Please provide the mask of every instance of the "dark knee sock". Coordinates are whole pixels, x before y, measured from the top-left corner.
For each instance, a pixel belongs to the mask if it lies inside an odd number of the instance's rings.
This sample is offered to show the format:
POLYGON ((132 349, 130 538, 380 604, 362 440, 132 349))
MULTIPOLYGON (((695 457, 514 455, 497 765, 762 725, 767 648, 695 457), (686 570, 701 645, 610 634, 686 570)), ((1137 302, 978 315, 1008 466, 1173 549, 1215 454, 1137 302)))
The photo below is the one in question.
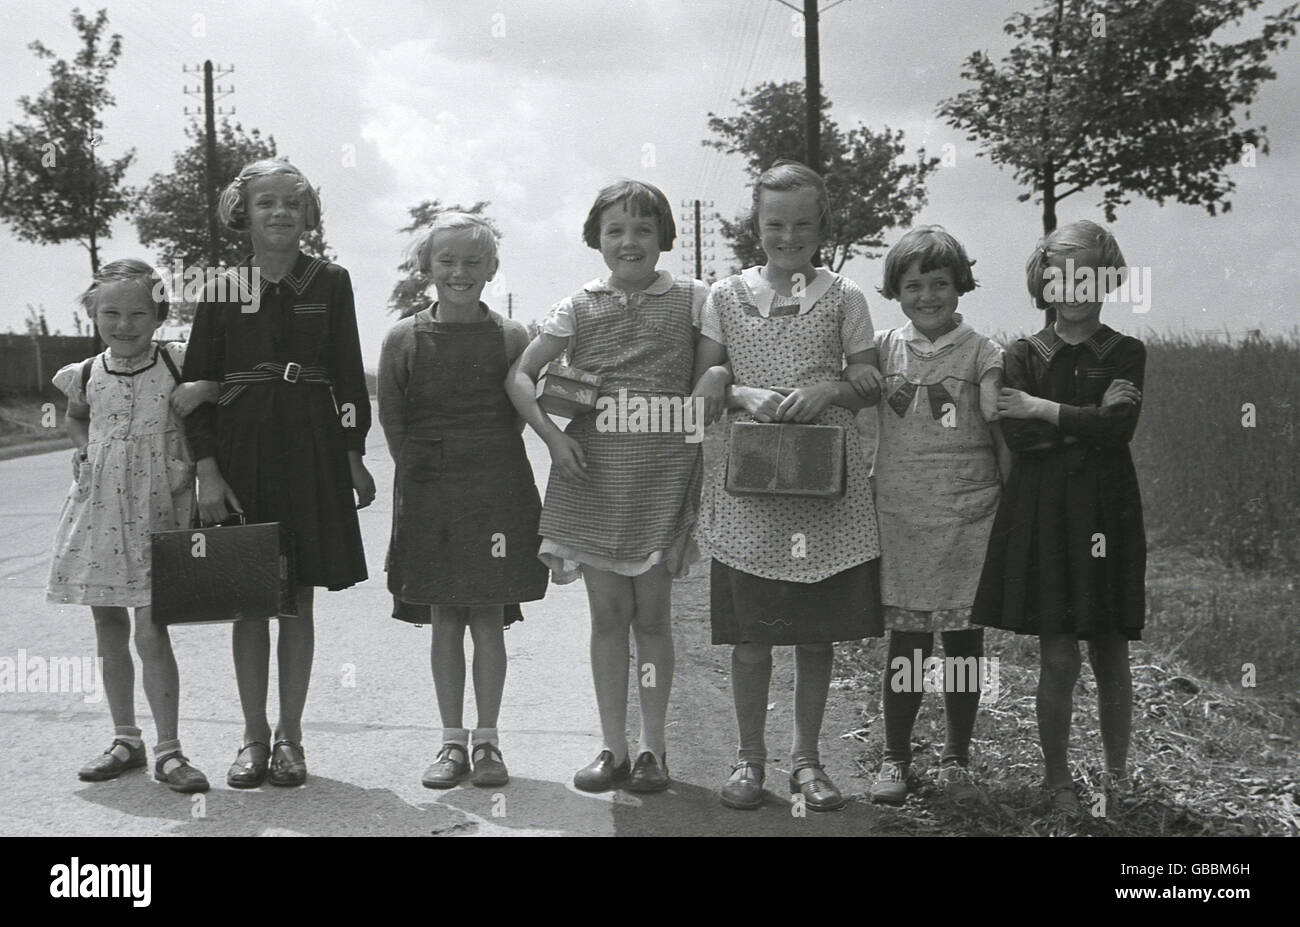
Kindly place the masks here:
POLYGON ((933 646, 933 633, 909 632, 895 630, 890 632, 887 665, 883 686, 883 704, 885 724, 885 760, 900 763, 910 763, 912 755, 911 737, 914 723, 922 700, 923 691, 897 691, 892 682, 896 677, 904 684, 903 688, 912 688, 917 673, 912 664, 917 660, 916 651, 920 651, 920 661, 930 656, 933 646), (906 662, 896 665, 896 659, 901 659, 906 662))
POLYGON ((945 704, 946 742, 941 762, 955 762, 963 766, 969 762, 969 746, 981 697, 979 685, 982 680, 983 629, 943 632, 944 657, 964 660, 975 659, 976 672, 970 673, 965 670, 965 663, 959 664, 947 663, 959 668, 951 680, 945 679, 945 704))

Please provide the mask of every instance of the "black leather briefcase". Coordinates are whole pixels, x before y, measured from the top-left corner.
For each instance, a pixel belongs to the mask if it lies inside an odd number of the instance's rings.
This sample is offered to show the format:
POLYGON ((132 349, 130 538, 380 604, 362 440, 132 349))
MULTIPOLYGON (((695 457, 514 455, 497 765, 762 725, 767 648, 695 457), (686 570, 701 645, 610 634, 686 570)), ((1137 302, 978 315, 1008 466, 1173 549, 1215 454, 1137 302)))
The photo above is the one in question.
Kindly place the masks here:
POLYGON ((154 622, 167 625, 233 621, 297 615, 296 588, 292 539, 288 531, 280 522, 192 528, 152 533, 152 615, 154 622))

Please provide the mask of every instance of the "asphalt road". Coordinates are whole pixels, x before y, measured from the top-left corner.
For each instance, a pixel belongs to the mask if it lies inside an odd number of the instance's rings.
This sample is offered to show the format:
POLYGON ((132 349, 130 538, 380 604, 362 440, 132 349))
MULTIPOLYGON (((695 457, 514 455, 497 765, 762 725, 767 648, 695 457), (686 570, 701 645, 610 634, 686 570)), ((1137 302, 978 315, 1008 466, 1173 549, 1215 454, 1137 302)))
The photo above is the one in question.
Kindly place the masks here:
MULTIPOLYGON (((227 789, 223 776, 240 743, 241 721, 225 624, 174 629, 172 633, 182 680, 181 735, 186 754, 214 783, 207 796, 178 796, 140 770, 108 783, 81 783, 75 771, 112 741, 107 705, 75 691, 0 691, 0 835, 712 835, 853 835, 870 833, 877 811, 860 798, 867 783, 853 774, 853 743, 842 738, 874 695, 833 690, 823 737, 823 761, 841 788, 856 799, 841 813, 798 815, 787 798, 792 672, 789 649, 779 649, 770 702, 768 804, 754 813, 722 808, 715 794, 734 756, 735 728, 728 677, 730 649, 708 644, 707 569, 677 584, 674 596, 678 664, 668 738, 673 788, 659 795, 588 795, 572 789, 571 775, 601 748, 587 655, 588 623, 583 585, 552 586, 543 602, 525 605, 526 621, 506 632, 510 666, 499 729, 512 781, 503 789, 431 791, 420 786, 420 774, 437 753, 440 728, 429 670, 429 631, 392 620, 382 566, 391 518, 392 463, 377 427, 369 442, 367 460, 380 489, 377 503, 359 513, 371 579, 347 591, 317 594, 315 667, 303 732, 310 777, 303 789, 227 789)), ((51 539, 70 476, 67 450, 0 461, 0 689, 5 689, 3 669, 33 658, 94 658, 95 642, 89 608, 46 604, 44 593, 51 539)), ((531 430, 525 436, 539 486, 544 487, 550 458, 531 430)), ((153 731, 137 668, 137 713, 152 759, 153 731)), ((628 729, 634 738, 638 725, 634 706, 628 729)), ((472 691, 467 694, 467 720, 473 721, 472 691)), ((274 670, 270 713, 274 724, 274 670)))

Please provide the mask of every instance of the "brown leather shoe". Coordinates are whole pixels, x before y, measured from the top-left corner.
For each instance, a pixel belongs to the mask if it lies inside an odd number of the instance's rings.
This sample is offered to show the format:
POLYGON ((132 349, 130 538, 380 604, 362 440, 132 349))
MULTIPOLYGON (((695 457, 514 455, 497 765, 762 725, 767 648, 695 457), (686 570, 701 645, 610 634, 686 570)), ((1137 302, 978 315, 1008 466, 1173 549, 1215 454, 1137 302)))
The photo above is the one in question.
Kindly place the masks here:
POLYGON ((580 790, 590 792, 602 792, 612 789, 615 784, 628 778, 630 771, 630 761, 626 756, 622 763, 615 765, 613 751, 603 750, 592 763, 576 772, 573 780, 574 786, 580 790))
POLYGON ((109 749, 82 767, 77 776, 83 781, 104 781, 116 778, 126 771, 146 766, 147 762, 145 748, 142 743, 137 749, 122 739, 115 739, 109 749), (127 758, 123 759, 114 752, 119 746, 127 752, 127 758))
POLYGON ((484 742, 475 745, 472 752, 473 766, 471 781, 474 786, 484 788, 505 786, 509 781, 508 770, 504 763, 502 755, 497 746, 491 743, 484 742))
POLYGON ((299 743, 280 739, 273 744, 268 779, 272 785, 287 787, 302 786, 307 778, 307 770, 304 751, 299 743))
POLYGON ((820 812, 837 810, 843 807, 846 801, 838 789, 829 778, 820 764, 804 760, 796 765, 790 777, 790 794, 802 794, 808 809, 820 812))
POLYGON ((465 747, 457 743, 444 743, 434 763, 429 766, 422 777, 424 787, 432 789, 447 789, 455 787, 470 773, 469 757, 465 747))
POLYGON ((157 781, 164 782, 174 791, 181 793, 196 793, 209 791, 210 786, 206 776, 190 764, 187 758, 177 751, 156 759, 154 777, 157 781), (169 760, 176 760, 180 764, 173 767, 169 773, 164 771, 169 760))
POLYGON ((267 779, 270 749, 266 743, 255 741, 243 745, 234 762, 229 769, 226 778, 229 787, 239 789, 249 789, 258 787, 267 779))
POLYGON ((666 763, 666 751, 660 758, 650 751, 643 751, 638 756, 632 767, 628 783, 625 787, 628 791, 643 793, 652 793, 666 790, 671 783, 666 763))
POLYGON ((721 801, 727 807, 740 810, 756 810, 764 804, 765 798, 764 784, 765 776, 765 765, 750 761, 741 761, 732 767, 731 775, 720 790, 721 801))

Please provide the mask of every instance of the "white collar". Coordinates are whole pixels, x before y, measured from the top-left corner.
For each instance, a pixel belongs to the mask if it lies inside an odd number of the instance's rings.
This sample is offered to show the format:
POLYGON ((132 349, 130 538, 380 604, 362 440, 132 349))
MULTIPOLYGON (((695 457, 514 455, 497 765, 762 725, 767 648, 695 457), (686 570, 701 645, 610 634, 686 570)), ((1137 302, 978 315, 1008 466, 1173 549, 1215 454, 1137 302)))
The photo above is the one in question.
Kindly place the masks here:
POLYGON ((954 314, 954 318, 958 323, 955 328, 932 341, 917 329, 910 320, 900 331, 901 338, 920 355, 925 356, 936 354, 948 347, 958 343, 966 338, 973 331, 964 321, 959 312, 954 314))
MULTIPOLYGON (((742 280, 749 290, 761 317, 766 318, 770 317, 772 305, 778 294, 762 274, 759 266, 744 269, 741 275, 742 280)), ((816 276, 806 289, 799 301, 799 315, 806 314, 829 289, 838 275, 824 267, 816 268, 816 276)))
MULTIPOLYGON (((664 270, 658 270, 656 278, 650 285, 638 292, 653 296, 663 295, 671 290, 674 284, 674 279, 672 274, 664 270)), ((622 296, 626 295, 624 291, 610 285, 607 278, 597 278, 584 285, 584 290, 593 293, 611 293, 622 296)))

